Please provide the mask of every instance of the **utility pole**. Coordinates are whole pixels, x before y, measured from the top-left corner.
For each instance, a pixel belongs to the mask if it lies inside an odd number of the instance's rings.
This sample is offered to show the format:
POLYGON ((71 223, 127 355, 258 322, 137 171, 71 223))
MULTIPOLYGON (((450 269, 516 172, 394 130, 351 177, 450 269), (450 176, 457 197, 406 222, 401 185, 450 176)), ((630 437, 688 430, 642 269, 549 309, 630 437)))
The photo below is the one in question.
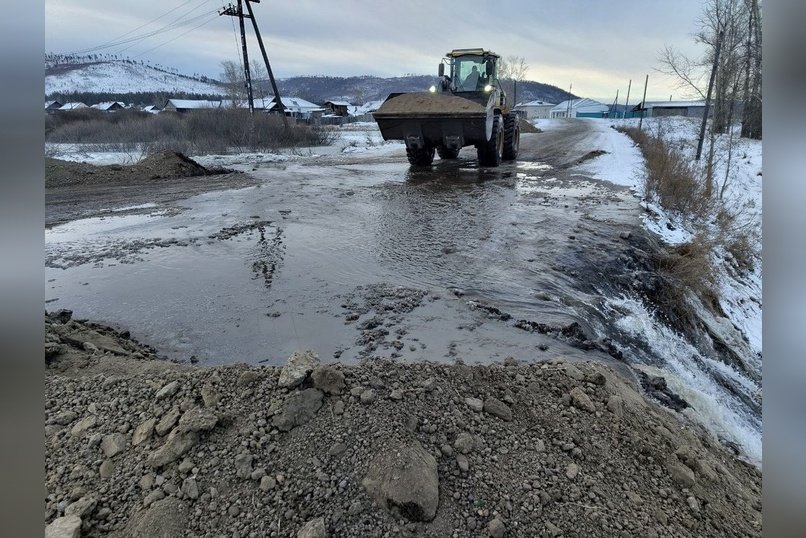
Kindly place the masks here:
POLYGON ((231 4, 222 10, 218 15, 236 16, 239 20, 239 24, 241 37, 243 61, 245 80, 245 84, 247 92, 249 110, 250 114, 254 114, 254 106, 252 89, 251 76, 249 65, 246 39, 244 21, 244 16, 242 4, 242 0, 237 0, 237 8, 231 4))
POLYGON ((616 97, 615 98, 613 104, 613 112, 614 116, 612 117, 617 117, 617 114, 616 109, 618 101, 619 89, 617 89, 616 97))
POLYGON ((646 106, 645 102, 648 83, 648 75, 646 75, 645 84, 643 95, 643 98, 641 104, 641 115, 639 121, 639 130, 642 129, 642 123, 644 115, 646 110, 646 106))
POLYGON ((571 95, 573 94, 571 93, 572 87, 572 82, 569 86, 568 99, 568 103, 566 115, 567 118, 570 117, 572 101, 571 95))
POLYGON ((625 107, 624 118, 626 118, 626 116, 628 109, 628 105, 631 87, 631 80, 630 78, 628 86, 627 97, 625 103, 625 107))
POLYGON ((722 43, 724 30, 720 30, 717 40, 714 61, 708 87, 705 105, 703 115, 695 160, 700 160, 705 134, 707 120, 710 109, 711 96, 716 75, 722 43))
POLYGON ((252 22, 258 42, 270 80, 275 97, 275 101, 283 121, 285 129, 289 129, 289 123, 285 112, 285 108, 282 102, 268 58, 257 24, 250 2, 259 3, 261 0, 246 0, 246 4, 249 15, 248 15, 252 22))

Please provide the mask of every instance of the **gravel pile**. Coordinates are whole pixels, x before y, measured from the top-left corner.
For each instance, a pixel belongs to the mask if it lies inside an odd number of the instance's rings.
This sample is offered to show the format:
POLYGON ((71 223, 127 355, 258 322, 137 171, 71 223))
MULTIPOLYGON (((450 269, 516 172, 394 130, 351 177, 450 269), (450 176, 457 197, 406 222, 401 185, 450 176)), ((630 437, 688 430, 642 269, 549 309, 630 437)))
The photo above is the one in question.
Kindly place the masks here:
POLYGON ((225 536, 229 537, 510 536, 761 536, 761 473, 664 409, 650 403, 607 368, 595 363, 517 363, 511 360, 490 366, 403 364, 387 359, 350 366, 320 363, 314 352, 295 353, 283 368, 240 365, 199 368, 154 359, 154 352, 109 329, 72 320, 67 310, 46 315, 46 475, 45 522, 48 536, 225 536))

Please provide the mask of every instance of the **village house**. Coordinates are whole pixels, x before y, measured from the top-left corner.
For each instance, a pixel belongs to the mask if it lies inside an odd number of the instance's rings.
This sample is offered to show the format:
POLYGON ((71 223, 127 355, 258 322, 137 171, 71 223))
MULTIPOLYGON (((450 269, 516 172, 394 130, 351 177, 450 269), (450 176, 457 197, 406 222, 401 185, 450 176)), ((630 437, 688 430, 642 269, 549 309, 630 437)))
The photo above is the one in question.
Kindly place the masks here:
POLYGON ((354 106, 348 102, 344 101, 325 101, 324 106, 330 114, 338 116, 345 117, 349 115, 350 108, 354 106))
POLYGON ((556 105, 550 110, 549 117, 552 118, 603 118, 608 117, 609 111, 609 107, 597 101, 586 98, 578 98, 564 101, 556 105))
POLYGON ((557 105, 554 103, 550 103, 540 100, 534 100, 529 102, 517 104, 514 108, 515 111, 522 112, 525 114, 525 119, 546 119, 550 117, 549 115, 552 108, 557 105))
POLYGON ((195 110, 208 110, 221 108, 222 101, 197 100, 181 99, 168 99, 162 109, 164 111, 175 112, 182 113, 195 110))
POLYGON ((702 117, 705 109, 705 100, 695 100, 673 101, 652 101, 637 104, 632 110, 634 117, 640 116, 642 112, 645 117, 660 117, 671 116, 702 117))

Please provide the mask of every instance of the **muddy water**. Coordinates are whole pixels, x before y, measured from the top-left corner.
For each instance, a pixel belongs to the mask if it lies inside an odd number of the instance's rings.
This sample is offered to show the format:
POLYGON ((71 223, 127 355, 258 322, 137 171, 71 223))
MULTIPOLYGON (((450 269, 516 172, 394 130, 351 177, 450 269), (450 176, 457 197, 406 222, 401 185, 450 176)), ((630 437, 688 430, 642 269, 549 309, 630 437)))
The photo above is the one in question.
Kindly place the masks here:
POLYGON ((718 370, 701 357, 692 364, 692 348, 651 320, 652 314, 624 296, 616 283, 630 278, 628 238, 641 236, 638 201, 628 190, 585 177, 565 166, 593 148, 525 134, 520 160, 494 169, 478 168, 472 149, 464 149, 458 161, 438 161, 428 170, 410 170, 401 149, 303 160, 295 163, 243 165, 258 181, 258 186, 205 193, 182 200, 125 207, 120 211, 98 206, 95 217, 72 221, 46 230, 46 308, 71 308, 77 317, 118 325, 170 357, 207 363, 246 362, 280 364, 296 349, 314 348, 324 360, 354 361, 365 357, 390 356, 405 360, 488 362, 513 357, 527 362, 562 357, 603 360, 629 373, 618 357, 644 364, 645 372, 667 376, 672 389, 699 403, 700 421, 760 459, 760 409, 748 408, 734 393, 751 393, 755 388, 717 381, 718 370))
POLYGON ((543 162, 526 160, 493 169, 479 169, 471 155, 454 162, 439 162, 428 171, 413 171, 398 154, 388 158, 359 157, 320 164, 267 165, 251 172, 262 182, 258 187, 202 194, 170 207, 144 207, 141 212, 111 211, 95 218, 72 221, 47 231, 47 307, 71 307, 77 316, 119 324, 172 357, 211 363, 237 361, 278 363, 301 346, 315 348, 321 355, 347 361, 379 354, 411 359, 486 361, 512 356, 524 360, 583 354, 573 343, 515 326, 518 320, 530 320, 558 330, 577 322, 587 329, 594 323, 587 311, 601 299, 576 281, 624 230, 635 225, 636 201, 627 193, 590 180, 561 173, 543 162))

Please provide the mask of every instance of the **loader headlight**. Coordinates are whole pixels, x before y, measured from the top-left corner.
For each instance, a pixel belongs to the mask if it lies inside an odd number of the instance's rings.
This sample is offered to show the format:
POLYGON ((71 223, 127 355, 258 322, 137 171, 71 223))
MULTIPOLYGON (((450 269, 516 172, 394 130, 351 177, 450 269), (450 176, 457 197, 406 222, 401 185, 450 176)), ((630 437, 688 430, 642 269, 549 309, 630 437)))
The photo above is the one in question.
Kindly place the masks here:
POLYGON ((435 93, 436 91, 436 87, 435 85, 431 85, 428 91, 432 93, 435 93))
POLYGON ((493 87, 493 86, 488 84, 484 87, 484 91, 489 93, 490 92, 492 91, 493 87))

